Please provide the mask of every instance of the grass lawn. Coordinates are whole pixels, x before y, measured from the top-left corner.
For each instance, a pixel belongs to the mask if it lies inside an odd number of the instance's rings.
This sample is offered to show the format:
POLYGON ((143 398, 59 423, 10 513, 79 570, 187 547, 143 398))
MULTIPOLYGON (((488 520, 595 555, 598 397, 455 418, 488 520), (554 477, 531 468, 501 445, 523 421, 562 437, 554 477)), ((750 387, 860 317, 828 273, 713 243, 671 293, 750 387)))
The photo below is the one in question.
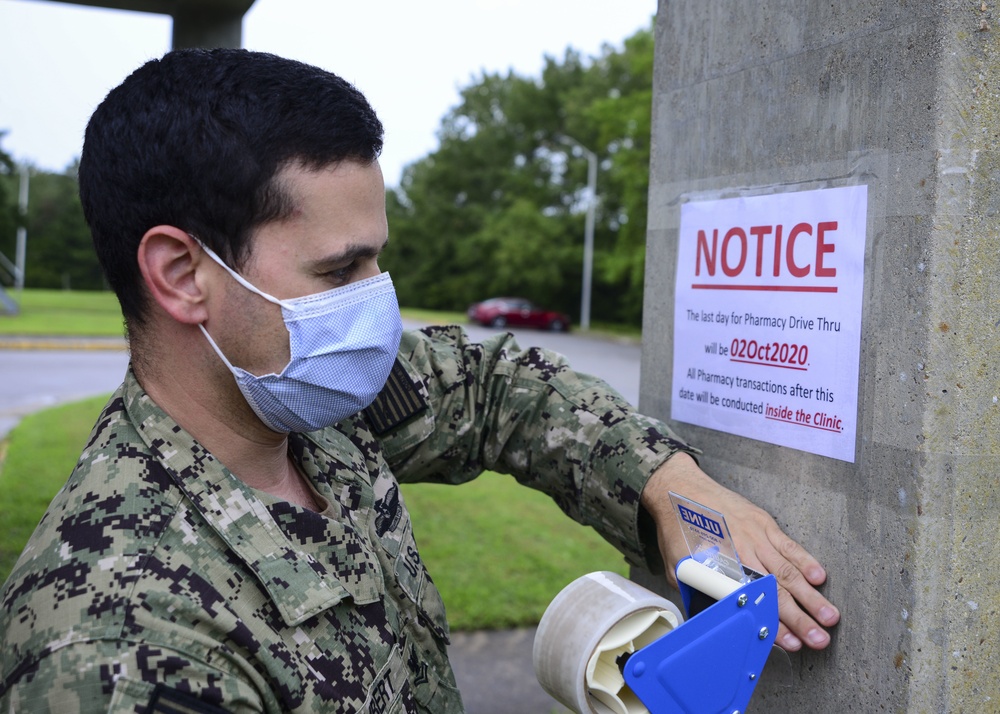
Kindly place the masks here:
POLYGON ((25 543, 37 524, 49 502, 65 481, 75 465, 97 416, 108 399, 104 396, 51 408, 25 417, 0 444, 0 524, 0 580, 5 580, 25 543))
POLYGON ((403 486, 404 498, 410 510, 418 545, 429 571, 442 593, 453 630, 490 629, 537 624, 549 602, 562 588, 577 577, 598 570, 610 570, 627 576, 628 568, 622 556, 590 528, 584 528, 564 515, 546 495, 522 486, 509 476, 487 472, 474 482, 458 486, 416 484, 403 486))
MULTIPOLYGON (((453 630, 492 629, 537 623, 546 606, 561 588, 580 575, 599 569, 627 573, 623 557, 591 530, 571 522, 546 496, 521 486, 509 477, 488 473, 473 483, 455 487, 415 483, 403 487, 421 554, 442 593, 453 630)), ((42 411, 24 418, 0 447, 0 581, 5 580, 17 557, 51 499, 69 475, 106 397, 99 397, 42 411)))
POLYGON ((0 335, 55 335, 78 336, 123 336, 123 322, 118 301, 111 291, 72 291, 25 289, 19 295, 15 292, 8 293, 20 303, 20 313, 14 316, 0 314, 0 335))

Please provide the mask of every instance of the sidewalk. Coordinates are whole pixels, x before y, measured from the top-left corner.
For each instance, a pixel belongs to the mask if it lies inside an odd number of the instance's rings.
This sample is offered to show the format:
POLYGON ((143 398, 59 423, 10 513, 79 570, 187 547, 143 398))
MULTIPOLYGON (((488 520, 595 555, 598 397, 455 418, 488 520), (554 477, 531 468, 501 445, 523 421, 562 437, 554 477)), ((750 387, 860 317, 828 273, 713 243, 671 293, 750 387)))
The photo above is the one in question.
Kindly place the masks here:
POLYGON ((535 628, 516 629, 518 630, 465 632, 453 633, 449 653, 468 714, 564 714, 570 711, 553 699, 542 689, 535 676, 532 661, 532 650, 535 628))

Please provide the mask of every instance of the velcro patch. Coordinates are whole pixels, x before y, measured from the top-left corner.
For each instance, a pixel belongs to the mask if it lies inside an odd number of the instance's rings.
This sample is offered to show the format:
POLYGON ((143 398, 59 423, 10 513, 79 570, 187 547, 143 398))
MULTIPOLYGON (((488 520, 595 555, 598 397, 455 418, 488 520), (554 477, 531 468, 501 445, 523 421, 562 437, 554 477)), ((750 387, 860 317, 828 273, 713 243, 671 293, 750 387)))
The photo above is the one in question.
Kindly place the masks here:
POLYGON ((385 386, 370 406, 364 410, 367 419, 375 434, 380 435, 384 434, 427 409, 427 403, 419 388, 410 377, 401 361, 397 357, 385 386))
POLYGON ((147 709, 147 714, 228 714, 225 709, 203 701, 190 693, 168 688, 159 683, 155 688, 147 709))

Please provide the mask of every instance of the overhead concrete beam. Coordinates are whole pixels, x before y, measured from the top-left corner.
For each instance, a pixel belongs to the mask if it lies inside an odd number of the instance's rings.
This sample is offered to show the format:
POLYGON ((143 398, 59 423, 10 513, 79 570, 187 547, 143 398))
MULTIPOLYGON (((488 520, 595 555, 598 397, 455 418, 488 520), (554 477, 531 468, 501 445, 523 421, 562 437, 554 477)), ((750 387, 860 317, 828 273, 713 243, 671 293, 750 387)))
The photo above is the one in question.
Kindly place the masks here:
POLYGON ((176 49, 190 47, 240 47, 242 43, 242 19, 255 0, 52 0, 59 2, 112 9, 170 15, 173 20, 172 47, 176 49))
POLYGON ((180 0, 59 0, 50 0, 57 2, 103 8, 172 15, 180 0))

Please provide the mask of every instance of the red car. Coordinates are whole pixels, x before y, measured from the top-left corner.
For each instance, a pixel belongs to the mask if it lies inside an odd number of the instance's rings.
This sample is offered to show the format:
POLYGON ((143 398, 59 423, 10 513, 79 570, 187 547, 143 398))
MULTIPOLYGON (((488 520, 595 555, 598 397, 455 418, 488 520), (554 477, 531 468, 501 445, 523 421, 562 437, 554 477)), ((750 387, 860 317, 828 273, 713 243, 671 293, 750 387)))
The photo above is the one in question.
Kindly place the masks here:
POLYGON ((570 320, 567 314, 543 309, 523 298, 503 297, 490 299, 468 306, 467 315, 470 320, 484 326, 500 327, 515 326, 524 326, 557 331, 569 331, 570 320))

